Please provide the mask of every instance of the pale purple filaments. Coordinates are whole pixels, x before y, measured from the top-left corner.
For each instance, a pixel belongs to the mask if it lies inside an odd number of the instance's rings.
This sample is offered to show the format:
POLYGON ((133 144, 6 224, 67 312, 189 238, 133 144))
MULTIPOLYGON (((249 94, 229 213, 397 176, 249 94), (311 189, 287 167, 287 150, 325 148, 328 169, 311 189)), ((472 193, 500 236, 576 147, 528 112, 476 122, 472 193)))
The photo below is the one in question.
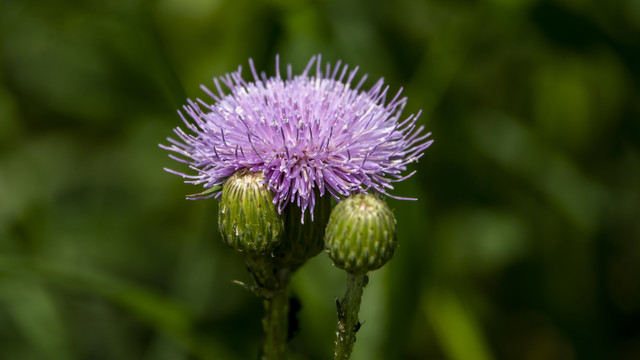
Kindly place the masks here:
MULTIPOLYGON (((353 85, 358 68, 350 70, 338 60, 333 69, 328 62, 323 69, 320 56, 313 56, 301 75, 293 76, 291 66, 287 65, 287 75, 285 79, 281 77, 278 57, 276 57, 276 76, 268 78, 264 73, 257 74, 253 62, 249 60, 253 81, 247 82, 241 76, 242 67, 235 72, 213 80, 218 93, 202 88, 215 102, 209 103, 200 99, 188 102, 184 109, 190 120, 178 111, 190 133, 179 128, 173 129, 179 140, 168 138, 170 145, 160 146, 185 158, 169 155, 174 159, 189 165, 195 175, 164 169, 185 178, 186 183, 201 184, 206 188, 222 185, 229 176, 241 169, 264 172, 264 183, 274 192, 274 201, 280 212, 291 202, 302 208, 303 215, 308 207, 312 217, 317 195, 324 196, 327 192, 337 199, 355 192, 366 192, 373 190, 391 197, 402 199, 388 194, 393 182, 402 181, 416 172, 403 176, 407 164, 418 160, 434 140, 427 140, 431 133, 424 134, 422 125, 416 129, 416 121, 420 113, 400 119, 407 98, 400 96, 402 89, 387 103, 388 87, 381 78, 369 91, 361 91, 366 75, 353 85), (225 94, 222 85, 230 90, 225 94)), ((219 196, 219 191, 204 197, 219 196)))

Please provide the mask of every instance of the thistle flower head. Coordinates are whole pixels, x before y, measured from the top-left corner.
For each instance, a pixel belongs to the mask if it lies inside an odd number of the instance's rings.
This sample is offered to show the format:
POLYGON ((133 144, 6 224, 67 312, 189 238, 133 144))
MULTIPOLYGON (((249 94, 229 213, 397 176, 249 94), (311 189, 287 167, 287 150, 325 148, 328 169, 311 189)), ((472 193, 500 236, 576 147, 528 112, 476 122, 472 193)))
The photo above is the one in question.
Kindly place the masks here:
MULTIPOLYGON (((169 156, 188 165, 196 174, 188 174, 166 169, 185 178, 187 183, 202 184, 206 190, 217 188, 240 169, 264 173, 264 183, 274 194, 274 201, 280 212, 289 204, 294 204, 302 209, 302 217, 308 207, 312 217, 317 195, 324 196, 327 192, 337 199, 355 193, 373 191, 390 196, 387 191, 393 188, 392 183, 406 179, 415 172, 403 176, 407 164, 418 160, 432 142, 415 123, 420 113, 401 119, 401 114, 406 102, 400 91, 387 103, 388 88, 381 79, 367 91, 361 90, 366 74, 354 85, 358 68, 351 70, 339 62, 332 68, 330 63, 323 67, 320 56, 313 56, 300 75, 293 76, 290 64, 283 79, 276 56, 276 76, 268 78, 264 73, 258 75, 251 59, 249 63, 253 81, 246 81, 242 76, 242 67, 233 73, 214 79, 216 93, 202 87, 212 100, 189 100, 184 109, 190 120, 179 112, 189 132, 175 128, 177 139, 168 138, 170 144, 160 146, 180 156, 169 156)), ((220 192, 211 192, 208 196, 218 196, 220 192)))

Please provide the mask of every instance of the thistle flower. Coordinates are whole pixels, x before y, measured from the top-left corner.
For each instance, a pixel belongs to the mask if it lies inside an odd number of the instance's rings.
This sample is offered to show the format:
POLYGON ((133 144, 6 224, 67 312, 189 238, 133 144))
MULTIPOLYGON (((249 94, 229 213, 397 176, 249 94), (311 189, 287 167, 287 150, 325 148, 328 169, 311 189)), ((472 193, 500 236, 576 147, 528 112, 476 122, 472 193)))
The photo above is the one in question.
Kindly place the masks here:
POLYGON ((287 66, 286 78, 281 77, 278 57, 276 57, 276 76, 268 78, 265 73, 257 74, 253 61, 249 60, 253 81, 243 79, 241 66, 237 71, 213 80, 217 91, 213 92, 202 86, 203 90, 213 99, 213 103, 198 99, 189 102, 183 110, 192 120, 179 113, 191 134, 179 128, 173 129, 179 140, 168 138, 170 144, 160 146, 183 157, 169 156, 188 165, 196 174, 187 174, 168 169, 164 170, 186 178, 185 183, 202 184, 207 191, 194 198, 218 197, 220 193, 215 191, 234 173, 243 169, 264 174, 264 183, 274 194, 274 201, 280 213, 289 203, 300 207, 303 219, 308 207, 312 217, 317 195, 324 196, 326 191, 339 201, 341 196, 372 191, 400 199, 407 199, 389 195, 388 190, 393 189, 392 183, 403 180, 414 174, 403 175, 407 164, 418 160, 432 142, 415 123, 420 113, 401 120, 401 114, 406 104, 406 98, 400 96, 402 89, 387 103, 388 87, 381 78, 369 91, 361 90, 366 74, 353 86, 358 68, 351 70, 339 61, 333 68, 327 63, 323 70, 321 56, 313 56, 300 75, 293 76, 291 64, 287 66), (230 90, 227 94, 223 89, 221 83, 230 90))

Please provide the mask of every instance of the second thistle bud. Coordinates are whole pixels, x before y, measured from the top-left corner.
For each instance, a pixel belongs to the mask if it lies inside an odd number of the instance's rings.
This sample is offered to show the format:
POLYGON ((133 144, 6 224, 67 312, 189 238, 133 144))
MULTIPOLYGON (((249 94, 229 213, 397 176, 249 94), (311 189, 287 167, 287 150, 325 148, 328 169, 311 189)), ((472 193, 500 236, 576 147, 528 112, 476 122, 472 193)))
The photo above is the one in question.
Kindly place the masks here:
POLYGON ((363 274, 369 271, 377 269, 386 263, 393 255, 396 245, 396 223, 394 215, 383 200, 373 195, 367 194, 358 194, 345 199, 337 205, 331 213, 325 236, 325 248, 336 266, 354 274, 363 274))
POLYGON ((219 209, 218 223, 220 232, 225 243, 237 251, 249 256, 263 255, 271 252, 280 244, 283 230, 283 221, 273 202, 273 196, 270 190, 262 184, 263 174, 259 172, 239 171, 232 175, 224 184, 219 209))

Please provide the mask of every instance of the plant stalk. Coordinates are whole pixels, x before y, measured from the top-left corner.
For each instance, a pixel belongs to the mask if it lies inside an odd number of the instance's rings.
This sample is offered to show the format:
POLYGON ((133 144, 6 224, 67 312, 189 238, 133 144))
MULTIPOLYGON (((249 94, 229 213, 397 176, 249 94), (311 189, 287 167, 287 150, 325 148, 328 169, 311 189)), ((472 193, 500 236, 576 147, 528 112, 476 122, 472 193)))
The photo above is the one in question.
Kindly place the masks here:
POLYGON ((288 338, 289 306, 288 288, 290 272, 286 269, 280 269, 277 275, 278 279, 278 287, 272 290, 264 299, 265 315, 262 321, 265 337, 262 353, 260 357, 261 360, 280 360, 285 358, 287 338, 288 338))
POLYGON ((344 298, 339 302, 336 300, 338 315, 337 336, 334 360, 347 360, 350 358, 354 344, 356 340, 356 334, 361 325, 358 319, 358 315, 360 307, 363 290, 369 280, 366 274, 356 274, 348 273, 347 282, 347 289, 344 298))

